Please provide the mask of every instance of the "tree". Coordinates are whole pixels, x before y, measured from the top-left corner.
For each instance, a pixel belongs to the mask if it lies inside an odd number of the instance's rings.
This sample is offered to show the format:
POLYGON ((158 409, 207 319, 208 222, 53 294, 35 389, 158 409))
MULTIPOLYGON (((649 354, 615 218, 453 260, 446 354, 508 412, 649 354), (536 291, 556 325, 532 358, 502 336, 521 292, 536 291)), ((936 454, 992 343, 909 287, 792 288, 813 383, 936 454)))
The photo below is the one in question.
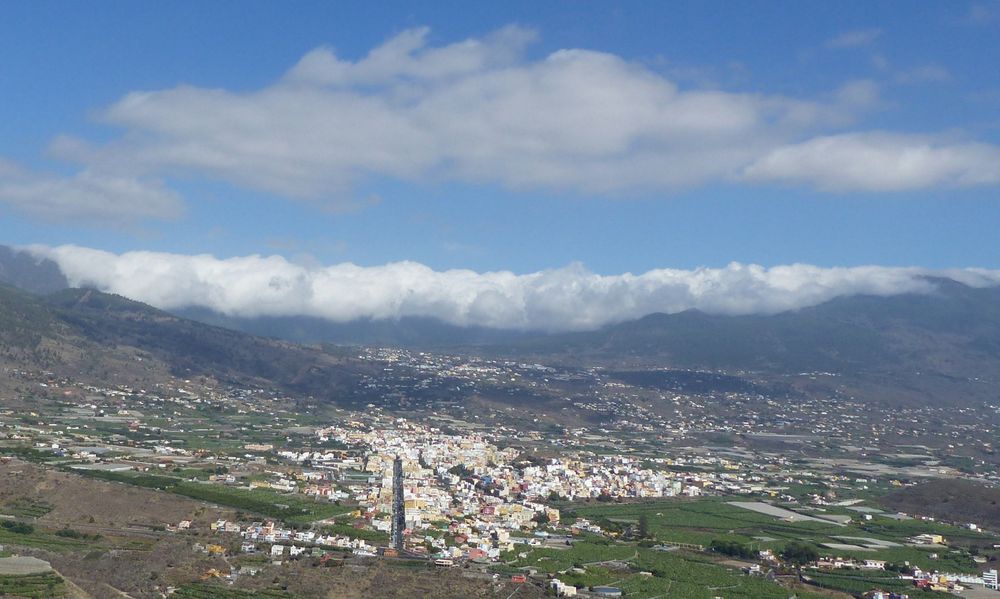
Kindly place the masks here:
POLYGON ((649 519, 647 513, 641 513, 638 523, 638 535, 640 539, 647 539, 651 537, 649 526, 649 519))
POLYGON ((464 464, 457 464, 448 470, 449 473, 460 477, 461 478, 467 478, 473 475, 473 472, 464 464))
POLYGON ((710 549, 718 553, 735 557, 746 559, 753 559, 757 557, 757 552, 753 550, 752 546, 747 545, 732 541, 720 539, 713 539, 710 544, 710 549))
POLYGON ((801 566, 816 561, 819 557, 818 551, 811 545, 797 541, 791 541, 784 549, 781 553, 781 557, 787 561, 797 566, 801 566))

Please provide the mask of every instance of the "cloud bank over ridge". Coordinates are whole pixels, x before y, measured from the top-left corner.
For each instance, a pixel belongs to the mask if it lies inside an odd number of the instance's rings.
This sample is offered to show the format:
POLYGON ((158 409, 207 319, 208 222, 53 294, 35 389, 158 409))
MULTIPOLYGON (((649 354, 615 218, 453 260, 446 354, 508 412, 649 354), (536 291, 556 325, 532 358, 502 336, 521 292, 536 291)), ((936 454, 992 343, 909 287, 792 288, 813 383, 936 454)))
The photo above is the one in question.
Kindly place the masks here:
POLYGON ((397 262, 369 268, 346 263, 324 266, 296 264, 280 256, 249 256, 221 259, 208 255, 187 255, 140 251, 118 254, 71 245, 54 247, 32 246, 21 249, 57 262, 72 286, 89 286, 138 300, 166 310, 197 306, 233 316, 312 316, 340 322, 363 318, 392 319, 410 316, 434 317, 454 325, 556 331, 587 330, 657 312, 671 313, 692 309, 719 314, 768 314, 815 305, 840 296, 863 294, 887 296, 905 293, 930 293, 936 288, 925 276, 946 276, 972 286, 1000 285, 1000 271, 980 269, 931 270, 920 268, 866 266, 825 268, 802 264, 770 267, 733 263, 723 268, 657 269, 640 274, 598 275, 579 265, 525 274, 504 271, 480 273, 461 269, 437 271, 416 262, 397 262))

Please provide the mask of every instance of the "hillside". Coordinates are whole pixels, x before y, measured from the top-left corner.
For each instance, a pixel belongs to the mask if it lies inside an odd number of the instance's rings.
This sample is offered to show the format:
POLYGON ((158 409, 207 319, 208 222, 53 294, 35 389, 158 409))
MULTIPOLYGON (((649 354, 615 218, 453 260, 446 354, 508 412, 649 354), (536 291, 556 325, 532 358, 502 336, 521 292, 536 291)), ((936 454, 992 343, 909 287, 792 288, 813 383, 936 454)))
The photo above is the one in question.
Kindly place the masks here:
POLYGON ((327 397, 354 385, 358 374, 357 366, 332 351, 249 335, 183 319, 128 299, 91 290, 67 289, 48 296, 38 296, 6 286, 0 286, 0 358, 6 366, 43 370, 87 380, 117 381, 124 383, 150 384, 168 376, 183 378, 202 376, 225 382, 271 386, 299 394, 327 397))
POLYGON ((56 263, 47 259, 41 259, 24 252, 20 252, 6 246, 0 246, 0 284, 7 284, 30 292, 44 294, 68 288, 69 284, 56 263))
MULTIPOLYGON (((0 357, 4 363, 98 377, 109 377, 208 376, 224 381, 254 381, 310 396, 331 397, 355 384, 366 367, 329 343, 396 346, 570 366, 603 366, 644 387, 665 387, 648 370, 713 370, 814 394, 849 396, 892 404, 996 402, 1000 397, 1000 288, 972 288, 949 279, 932 279, 938 291, 928 294, 841 297, 813 307, 771 315, 724 316, 693 311, 652 315, 589 332, 550 334, 458 327, 427 318, 336 323, 308 317, 233 318, 194 307, 172 314, 123 298, 93 291, 64 288, 65 279, 53 275, 54 264, 8 250, 0 252, 0 278, 45 294, 31 294, 8 285, 0 288, 0 357)), ((721 379, 712 383, 722 390, 735 383, 721 379)))
POLYGON ((985 486, 977 482, 964 479, 939 479, 906 488, 881 498, 880 502, 892 509, 915 515, 929 516, 951 522, 962 523, 973 523, 992 530, 1000 529, 1000 489, 985 486))
POLYGON ((201 307, 190 307, 173 311, 177 315, 195 321, 256 335, 283 339, 297 343, 334 343, 348 345, 362 345, 425 348, 445 348, 465 345, 478 346, 517 342, 531 337, 533 333, 473 326, 465 327, 449 324, 430 317, 406 317, 398 319, 359 319, 341 323, 310 316, 270 316, 250 318, 225 315, 201 307))
POLYGON ((972 288, 950 280, 937 279, 938 292, 925 295, 909 294, 887 297, 859 296, 843 297, 812 307, 771 315, 726 316, 690 311, 674 314, 656 314, 591 332, 541 336, 496 348, 496 354, 571 364, 602 364, 616 369, 685 368, 750 373, 760 378, 779 379, 805 374, 827 373, 832 376, 808 377, 808 385, 820 393, 837 393, 893 403, 940 401, 961 402, 996 401, 1000 379, 1000 288, 972 288))
POLYGON ((923 369, 946 370, 965 376, 985 365, 1000 365, 1000 288, 974 289, 949 280, 936 280, 938 292, 926 295, 909 294, 886 297, 861 296, 841 297, 813 307, 771 315, 723 316, 691 311, 674 314, 655 314, 593 332, 540 337, 510 348, 514 351, 575 354, 608 359, 620 358, 638 362, 666 360, 677 366, 768 371, 786 373, 818 371, 845 373, 923 369))

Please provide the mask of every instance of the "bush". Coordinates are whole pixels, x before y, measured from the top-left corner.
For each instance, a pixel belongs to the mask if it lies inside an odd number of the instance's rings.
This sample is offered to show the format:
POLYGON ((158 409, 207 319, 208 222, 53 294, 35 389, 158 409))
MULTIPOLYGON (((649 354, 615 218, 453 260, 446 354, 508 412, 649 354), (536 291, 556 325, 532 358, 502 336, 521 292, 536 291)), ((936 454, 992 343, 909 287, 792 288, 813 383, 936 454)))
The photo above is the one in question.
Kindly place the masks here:
POLYGON ((755 559, 758 555, 750 546, 732 541, 728 541, 717 539, 713 539, 710 544, 710 549, 714 551, 725 555, 747 559, 755 559))
POLYGON ((83 533, 69 528, 65 528, 56 532, 55 534, 60 537, 84 540, 97 540, 102 537, 98 534, 93 534, 83 533))
POLYGON ((781 553, 781 557, 792 564, 799 566, 816 561, 819 557, 818 551, 811 545, 797 541, 793 541, 787 545, 781 553))
POLYGON ((34 533, 35 529, 32 525, 27 523, 14 521, 4 521, 1 526, 7 530, 14 533, 27 535, 34 533))

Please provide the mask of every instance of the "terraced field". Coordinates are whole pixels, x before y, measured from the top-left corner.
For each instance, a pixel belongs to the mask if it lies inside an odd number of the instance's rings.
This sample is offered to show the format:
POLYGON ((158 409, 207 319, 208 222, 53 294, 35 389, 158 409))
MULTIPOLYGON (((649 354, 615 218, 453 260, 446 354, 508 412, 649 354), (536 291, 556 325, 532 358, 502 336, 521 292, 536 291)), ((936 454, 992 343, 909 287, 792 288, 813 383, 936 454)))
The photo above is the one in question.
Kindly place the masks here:
POLYGON ((9 598, 44 599, 65 597, 66 593, 66 588, 61 578, 56 573, 47 573, 18 576, 6 576, 0 575, 0 597, 9 598))
POLYGON ((0 513, 23 518, 37 519, 47 514, 53 510, 53 506, 47 502, 34 500, 26 498, 18 498, 0 506, 0 513))
POLYGON ((284 591, 270 590, 264 590, 256 591, 236 589, 214 584, 204 583, 193 583, 178 588, 171 596, 177 599, 294 599, 293 595, 284 591))
POLYGON ((30 532, 16 532, 0 527, 0 545, 27 547, 59 552, 87 548, 86 542, 35 529, 30 532))

